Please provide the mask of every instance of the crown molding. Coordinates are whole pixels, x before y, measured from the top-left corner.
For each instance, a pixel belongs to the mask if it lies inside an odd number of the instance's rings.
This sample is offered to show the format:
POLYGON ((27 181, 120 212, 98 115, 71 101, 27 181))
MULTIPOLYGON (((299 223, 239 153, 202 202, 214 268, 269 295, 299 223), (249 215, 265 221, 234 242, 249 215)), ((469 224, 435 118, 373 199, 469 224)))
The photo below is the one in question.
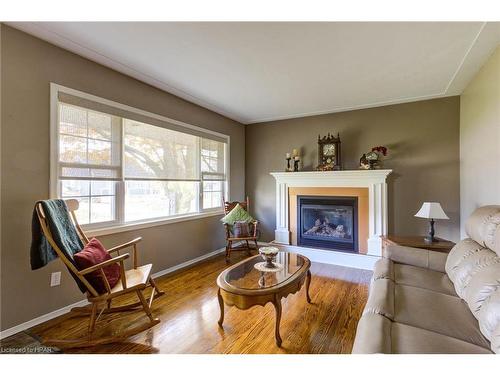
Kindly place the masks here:
POLYGON ((433 94, 422 96, 397 99, 354 106, 340 107, 323 111, 319 111, 300 113, 289 115, 279 116, 249 121, 245 123, 246 125, 261 123, 308 117, 342 112, 381 107, 391 105, 408 103, 441 98, 449 96, 456 96, 454 95, 444 95, 442 92, 437 94, 433 94))

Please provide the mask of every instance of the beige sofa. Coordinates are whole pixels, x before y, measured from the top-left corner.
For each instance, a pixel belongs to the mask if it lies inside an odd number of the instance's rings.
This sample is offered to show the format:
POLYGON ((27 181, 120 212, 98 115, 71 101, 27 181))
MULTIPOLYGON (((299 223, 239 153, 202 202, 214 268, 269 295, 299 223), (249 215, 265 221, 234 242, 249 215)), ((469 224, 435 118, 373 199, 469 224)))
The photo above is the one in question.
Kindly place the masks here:
POLYGON ((352 353, 500 353, 500 206, 485 206, 476 210, 466 222, 466 231, 469 238, 462 240, 447 254, 401 246, 388 246, 383 258, 376 262, 368 300, 358 326, 352 353))

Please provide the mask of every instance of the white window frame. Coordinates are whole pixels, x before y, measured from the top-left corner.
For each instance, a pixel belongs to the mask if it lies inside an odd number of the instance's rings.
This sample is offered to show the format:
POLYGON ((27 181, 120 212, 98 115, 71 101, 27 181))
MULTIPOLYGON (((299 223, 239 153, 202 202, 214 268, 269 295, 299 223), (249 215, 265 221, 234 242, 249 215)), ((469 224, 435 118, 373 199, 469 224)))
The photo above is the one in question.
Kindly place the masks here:
MULTIPOLYGON (((58 171, 60 167, 59 156, 59 93, 64 93, 148 117, 206 134, 213 135, 226 140, 225 147, 224 166, 226 179, 224 185, 224 199, 227 200, 230 195, 230 136, 176 120, 106 99, 50 82, 50 171, 49 188, 50 198, 59 198, 59 186, 58 171)), ((124 216, 122 211, 114 221, 81 225, 91 236, 103 235, 151 227, 224 214, 223 207, 203 209, 203 174, 200 170, 199 182, 200 186, 199 192, 200 196, 198 200, 199 210, 195 213, 141 220, 132 222, 124 222, 124 216)), ((124 159, 123 148, 124 143, 123 136, 123 124, 121 141, 122 151, 122 156, 120 179, 117 184, 116 198, 119 212, 124 210, 124 206, 119 203, 123 201, 125 180, 123 172, 124 168, 123 157, 124 159)))

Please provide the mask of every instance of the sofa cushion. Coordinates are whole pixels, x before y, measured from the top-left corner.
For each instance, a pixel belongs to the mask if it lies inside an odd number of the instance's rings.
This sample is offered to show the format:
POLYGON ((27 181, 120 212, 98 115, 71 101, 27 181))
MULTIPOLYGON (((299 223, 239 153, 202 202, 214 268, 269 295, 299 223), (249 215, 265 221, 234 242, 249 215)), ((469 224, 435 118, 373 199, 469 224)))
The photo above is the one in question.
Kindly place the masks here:
POLYGON ((362 316, 358 323, 355 339, 352 351, 353 354, 373 354, 378 353, 389 354, 393 353, 398 354, 464 354, 468 353, 475 354, 491 354, 491 351, 487 348, 438 333, 420 328, 400 323, 395 323, 383 316, 376 314, 367 313, 362 316))
POLYGON ((495 263, 500 262, 500 258, 495 255, 497 254, 486 248, 482 248, 477 251, 464 258, 460 263, 451 269, 450 274, 450 279, 453 281, 456 292, 461 298, 465 298, 465 293, 467 286, 468 286, 473 275, 478 272, 483 268, 495 263))
POLYGON ((410 354, 468 354, 491 354, 491 351, 487 348, 431 331, 399 323, 393 323, 391 327, 391 342, 390 346, 393 353, 410 354))
POLYGON ((479 324, 480 329, 484 336, 491 341, 494 333, 497 327, 500 327, 500 288, 497 288, 484 302, 479 312, 478 318, 479 324))
POLYGON ((496 228, 500 223, 500 217, 497 215, 500 214, 500 205, 486 205, 478 208, 471 214, 466 222, 465 227, 468 236, 483 246, 488 247, 492 250, 493 236, 496 228))
POLYGON ((448 255, 445 266, 445 270, 452 282, 455 280, 454 273, 455 267, 467 257, 478 251, 483 248, 482 246, 470 238, 467 238, 457 243, 451 250, 448 255))
POLYGON ((255 220, 253 218, 240 204, 237 204, 230 212, 221 219, 222 222, 231 226, 232 226, 236 221, 249 223, 255 220))
POLYGON ((426 268, 428 265, 428 256, 426 250, 410 247, 390 244, 386 246, 384 254, 385 256, 396 263, 410 264, 416 266, 426 268))
POLYGON ((395 284, 394 311, 394 321, 435 332, 444 335, 453 337, 457 339, 488 348, 490 345, 481 333, 477 321, 470 311, 466 303, 457 297, 436 292, 425 289, 395 284))
POLYGON ((233 225, 232 230, 233 236, 237 238, 249 237, 250 236, 250 232, 249 223, 244 221, 235 221, 233 225))
POLYGON ((384 257, 389 259, 396 263, 412 265, 437 271, 444 272, 447 255, 448 254, 435 251, 391 244, 388 244, 384 250, 384 257))
POLYGON ((418 287, 454 296, 456 296, 454 287, 448 276, 444 273, 422 268, 403 264, 394 264, 394 280, 397 284, 418 287))
POLYGON ((495 264, 490 264, 481 268, 472 276, 468 285, 465 291, 465 300, 468 304, 470 309, 477 319, 482 306, 486 299, 488 299, 493 292, 500 288, 500 263, 493 263, 495 264))

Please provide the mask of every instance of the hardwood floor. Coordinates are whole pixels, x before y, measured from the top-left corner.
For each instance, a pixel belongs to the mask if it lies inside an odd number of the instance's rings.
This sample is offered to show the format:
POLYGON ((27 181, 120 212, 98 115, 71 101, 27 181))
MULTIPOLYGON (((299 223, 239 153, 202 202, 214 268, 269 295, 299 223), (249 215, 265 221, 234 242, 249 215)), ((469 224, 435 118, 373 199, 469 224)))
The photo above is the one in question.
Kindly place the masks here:
MULTIPOLYGON (((274 338, 275 311, 271 303, 263 307, 257 306, 245 311, 227 307, 223 329, 218 328, 219 310, 216 281, 218 274, 227 266, 222 255, 186 270, 158 279, 159 287, 167 293, 153 303, 153 313, 163 321, 148 331, 130 338, 128 342, 78 349, 62 350, 66 353, 272 353, 351 353, 357 323, 367 298, 369 281, 372 272, 312 262, 312 281, 309 289, 313 304, 306 303, 305 289, 282 300, 283 309, 281 325, 282 347, 277 348, 274 338)), ((87 319, 68 315, 33 328, 28 332, 43 338, 67 338, 85 334, 87 329, 87 319)), ((109 323, 103 330, 118 330, 126 324, 140 324, 146 318, 143 313, 133 312, 121 315, 111 314, 98 321, 98 329, 109 323)), ((244 258, 245 254, 233 252, 231 265, 244 258)))

